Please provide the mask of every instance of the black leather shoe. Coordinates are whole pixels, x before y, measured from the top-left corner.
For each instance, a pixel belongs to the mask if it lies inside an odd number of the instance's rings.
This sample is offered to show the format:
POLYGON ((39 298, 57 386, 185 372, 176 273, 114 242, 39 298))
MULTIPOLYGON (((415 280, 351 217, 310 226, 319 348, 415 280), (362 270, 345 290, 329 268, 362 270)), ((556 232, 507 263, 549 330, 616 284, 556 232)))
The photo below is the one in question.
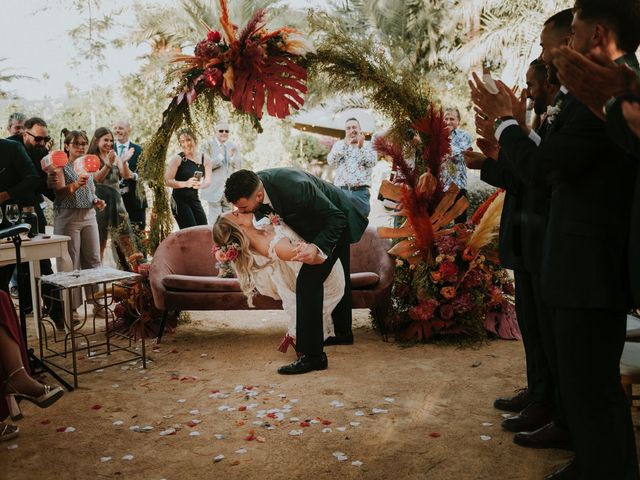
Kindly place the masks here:
POLYGON ((352 345, 354 342, 353 332, 352 334, 351 332, 345 335, 338 335, 327 338, 324 342, 324 346, 339 345, 352 345))
POLYGON ((328 362, 326 354, 324 352, 319 355, 312 355, 302 354, 297 360, 290 364, 278 368, 278 373, 286 375, 301 374, 316 370, 323 370, 328 368, 328 362))
POLYGON ((518 415, 505 419, 502 423, 502 427, 506 430, 513 432, 528 432, 536 430, 550 422, 552 417, 550 409, 547 406, 537 402, 533 402, 526 407, 518 415))
POLYGON ((546 476, 544 480, 575 480, 579 479, 579 471, 577 463, 573 459, 572 461, 563 466, 562 468, 546 476))
POLYGON ((542 449, 551 448, 568 450, 572 450, 571 438, 567 429, 558 426, 553 421, 534 431, 517 433, 513 439, 514 443, 524 447, 542 449))
POLYGON ((512 397, 499 398, 494 401, 494 407, 497 409, 517 413, 522 411, 531 401, 531 395, 530 397, 527 387, 518 391, 516 395, 512 397))

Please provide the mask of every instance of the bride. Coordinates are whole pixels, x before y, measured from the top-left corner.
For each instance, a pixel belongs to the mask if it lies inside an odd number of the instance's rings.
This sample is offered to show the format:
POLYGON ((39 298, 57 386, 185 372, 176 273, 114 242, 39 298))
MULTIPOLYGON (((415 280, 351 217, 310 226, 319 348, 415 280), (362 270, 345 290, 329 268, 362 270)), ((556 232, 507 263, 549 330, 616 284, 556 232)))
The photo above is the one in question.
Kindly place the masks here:
MULTIPOLYGON (((253 296, 257 293, 282 301, 283 309, 287 314, 289 319, 288 331, 278 350, 285 352, 291 343, 295 348, 296 316, 296 286, 297 276, 303 264, 292 260, 297 254, 299 249, 305 246, 304 240, 275 215, 268 217, 270 223, 256 227, 253 222, 253 213, 227 212, 219 217, 213 227, 213 243, 228 252, 232 246, 237 252, 237 257, 231 262, 238 278, 242 291, 246 295, 249 306, 253 307, 253 296)), ((338 260, 324 283, 323 320, 324 339, 334 335, 331 313, 343 297, 345 284, 342 264, 338 260)))

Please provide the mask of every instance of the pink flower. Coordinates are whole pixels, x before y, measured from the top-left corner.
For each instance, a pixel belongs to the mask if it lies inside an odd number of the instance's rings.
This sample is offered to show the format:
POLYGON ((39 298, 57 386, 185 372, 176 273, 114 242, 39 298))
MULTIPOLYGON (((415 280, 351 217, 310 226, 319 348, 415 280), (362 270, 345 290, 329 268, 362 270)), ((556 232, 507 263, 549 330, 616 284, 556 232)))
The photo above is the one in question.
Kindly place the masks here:
POLYGON ((235 261, 239 255, 239 253, 236 247, 234 246, 229 246, 226 252, 226 261, 231 262, 235 261))
POLYGON ((220 262, 225 262, 228 260, 227 255, 223 250, 220 249, 215 252, 215 258, 220 262))

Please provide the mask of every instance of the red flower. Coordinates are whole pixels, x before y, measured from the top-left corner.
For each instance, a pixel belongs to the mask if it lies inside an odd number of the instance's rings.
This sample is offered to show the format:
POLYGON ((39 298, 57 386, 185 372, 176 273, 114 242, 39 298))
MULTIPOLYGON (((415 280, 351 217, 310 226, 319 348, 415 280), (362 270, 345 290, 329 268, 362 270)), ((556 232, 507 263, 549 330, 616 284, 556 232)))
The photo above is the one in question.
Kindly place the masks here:
POLYGON ((421 303, 417 306, 409 310, 409 316, 413 319, 419 321, 427 321, 432 318, 434 312, 437 305, 438 305, 437 301, 433 299, 430 299, 426 301, 421 303))
POLYGON ((207 40, 212 42, 217 43, 221 40, 221 34, 217 31, 209 31, 207 35, 207 40))
POLYGON ((448 287, 443 287, 440 291, 441 295, 446 299, 453 299, 456 295, 456 288, 451 286, 446 286, 448 287))
POLYGON ((239 253, 237 249, 233 246, 229 246, 227 252, 226 251, 227 257, 227 261, 232 262, 238 257, 239 253))
POLYGON ((223 75, 220 69, 213 67, 208 67, 203 73, 203 77, 206 84, 210 87, 214 87, 218 85, 222 82, 223 75))
POLYGON ((440 265, 439 272, 446 278, 454 276, 458 273, 458 268, 456 264, 450 261, 445 261, 447 262, 444 262, 440 265))
POLYGON ((441 304, 439 308, 439 312, 442 319, 446 320, 450 320, 454 315, 454 309, 452 305, 450 304, 441 304))

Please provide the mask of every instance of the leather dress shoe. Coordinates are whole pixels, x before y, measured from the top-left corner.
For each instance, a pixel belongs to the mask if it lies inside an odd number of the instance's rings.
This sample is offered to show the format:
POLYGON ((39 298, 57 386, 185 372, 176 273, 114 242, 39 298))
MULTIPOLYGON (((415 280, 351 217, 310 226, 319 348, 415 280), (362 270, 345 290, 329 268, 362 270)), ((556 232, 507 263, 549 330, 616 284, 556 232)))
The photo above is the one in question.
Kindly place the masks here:
POLYGON ((534 431, 517 433, 513 439, 514 443, 524 447, 542 449, 551 448, 572 450, 571 439, 568 430, 557 425, 555 422, 552 421, 542 427, 534 431))
POLYGON ((550 422, 552 417, 550 409, 547 406, 537 402, 533 402, 526 407, 517 415, 506 419, 502 422, 502 427, 506 430, 513 432, 531 431, 536 430, 550 422))
POLYGON ((527 387, 523 389, 519 390, 517 394, 511 397, 499 398, 494 401, 494 407, 497 409, 517 413, 522 411, 531 401, 531 397, 529 393, 527 387))
POLYGON ((329 337, 324 341, 324 346, 339 345, 352 345, 354 342, 353 332, 349 332, 348 334, 329 337))
POLYGON ((297 360, 290 364, 278 368, 278 373, 286 375, 301 374, 316 370, 323 370, 328 368, 328 362, 326 354, 324 352, 319 355, 311 355, 303 354, 299 356, 297 360))
POLYGON ((575 480, 579 479, 579 471, 577 463, 573 460, 568 463, 558 470, 546 476, 544 480, 575 480))

